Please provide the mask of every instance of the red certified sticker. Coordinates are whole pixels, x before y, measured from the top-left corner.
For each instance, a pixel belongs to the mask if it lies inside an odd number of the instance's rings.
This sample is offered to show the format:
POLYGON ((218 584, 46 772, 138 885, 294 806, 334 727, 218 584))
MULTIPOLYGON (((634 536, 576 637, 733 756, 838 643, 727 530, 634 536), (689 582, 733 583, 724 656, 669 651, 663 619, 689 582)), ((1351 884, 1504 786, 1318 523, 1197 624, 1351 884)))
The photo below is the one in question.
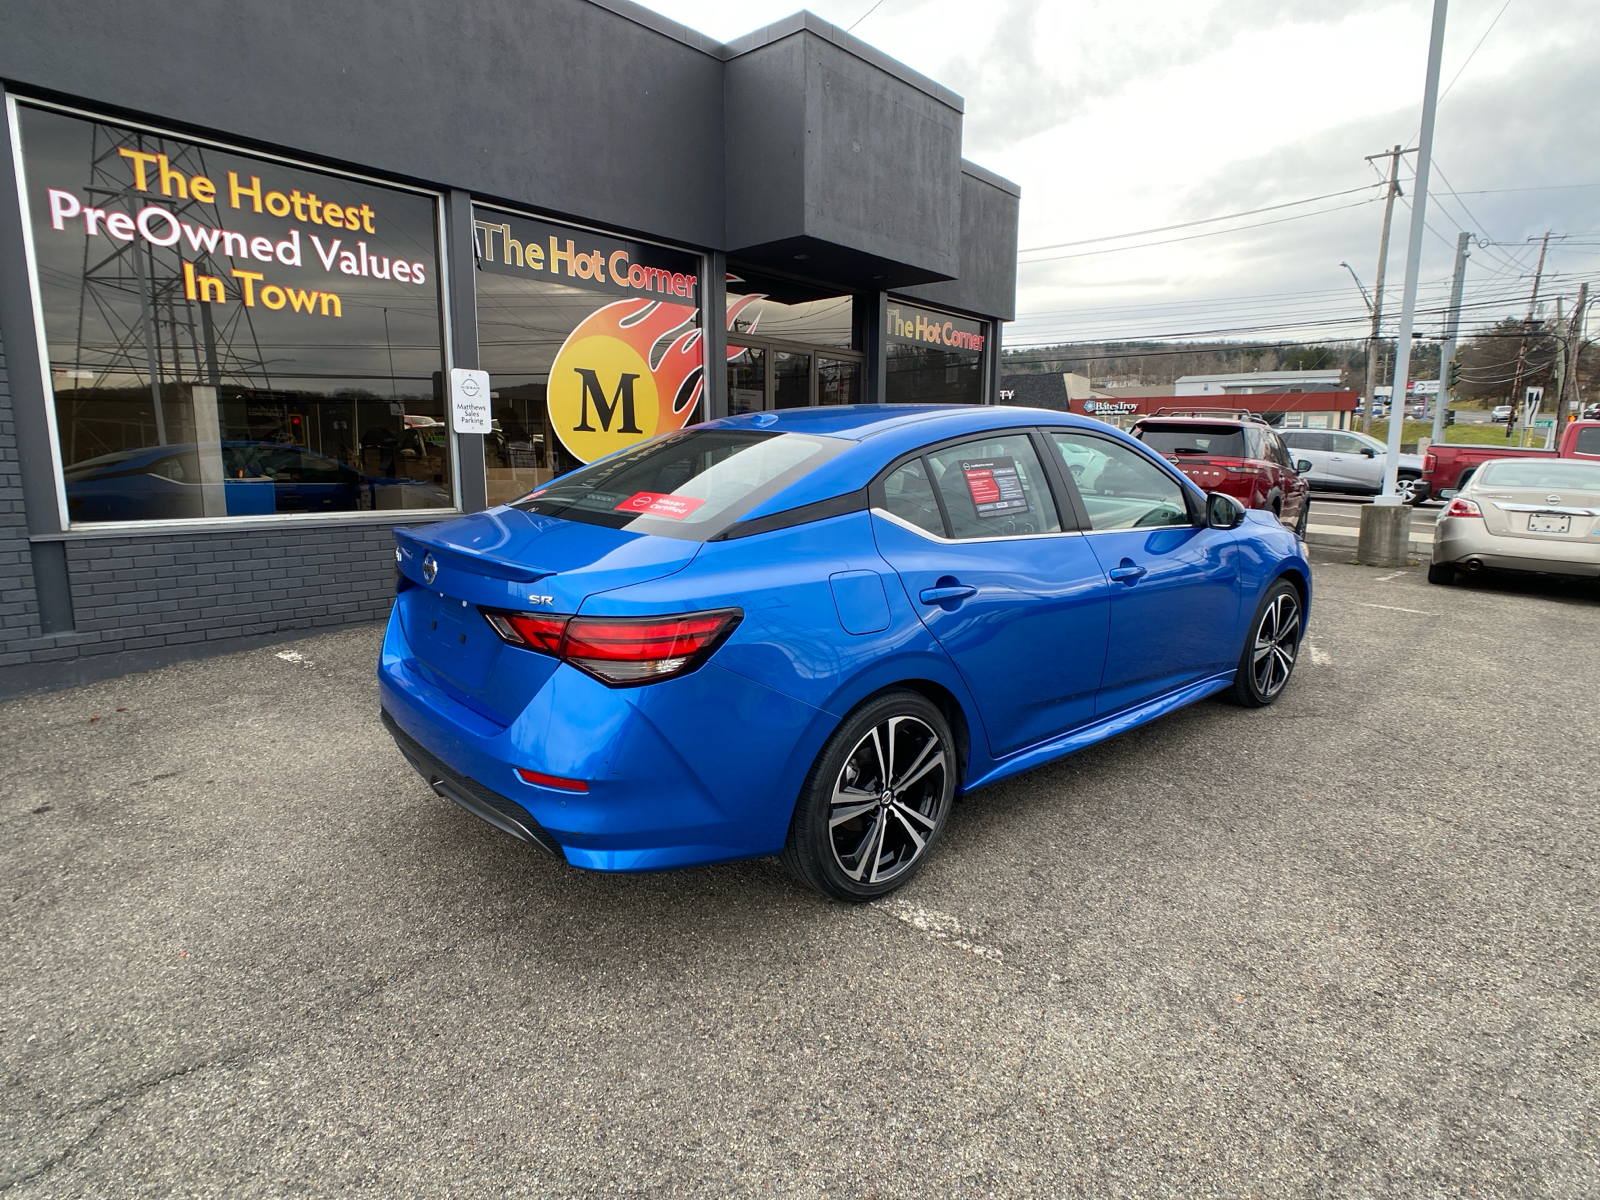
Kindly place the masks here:
POLYGON ((617 511, 664 517, 677 520, 683 520, 705 503, 705 499, 650 492, 637 492, 615 507, 617 511))

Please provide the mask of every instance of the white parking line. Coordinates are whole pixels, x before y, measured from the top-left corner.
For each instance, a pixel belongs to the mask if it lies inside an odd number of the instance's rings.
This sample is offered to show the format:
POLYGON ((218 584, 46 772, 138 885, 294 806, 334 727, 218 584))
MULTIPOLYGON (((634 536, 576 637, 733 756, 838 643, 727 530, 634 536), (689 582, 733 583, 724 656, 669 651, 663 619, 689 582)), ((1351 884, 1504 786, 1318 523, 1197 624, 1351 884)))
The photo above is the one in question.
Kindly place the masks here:
POLYGON ((873 907, 881 909, 908 925, 925 933, 933 940, 946 942, 969 955, 996 963, 1003 963, 1003 954, 1000 950, 974 943, 960 935, 964 932, 959 921, 954 915, 934 910, 925 910, 898 897, 873 903, 873 907))
POLYGON ((1332 665, 1332 658, 1331 654, 1315 646, 1308 643, 1308 649, 1312 663, 1319 666, 1325 666, 1332 665))
POLYGON ((1361 603, 1360 606, 1386 610, 1391 611, 1397 611, 1420 615, 1427 615, 1432 616, 1437 614, 1398 606, 1387 605, 1371 603, 1361 603))

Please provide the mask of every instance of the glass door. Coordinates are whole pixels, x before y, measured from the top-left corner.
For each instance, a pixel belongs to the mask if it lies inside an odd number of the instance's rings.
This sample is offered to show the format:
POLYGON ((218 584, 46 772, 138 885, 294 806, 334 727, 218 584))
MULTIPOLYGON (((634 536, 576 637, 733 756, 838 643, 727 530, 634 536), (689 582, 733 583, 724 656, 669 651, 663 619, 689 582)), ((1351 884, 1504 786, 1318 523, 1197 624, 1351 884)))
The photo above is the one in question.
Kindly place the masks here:
POLYGON ((810 406, 863 403, 864 396, 864 357, 847 350, 836 350, 772 341, 747 341, 742 337, 729 341, 728 382, 730 415, 810 406))
POLYGON ((812 354, 780 349, 774 353, 773 385, 773 408, 780 409, 804 407, 812 405, 811 370, 812 354))
POLYGON ((856 359, 839 359, 819 358, 818 369, 817 403, 821 405, 848 405, 863 403, 863 361, 856 359))
POLYGON ((767 354, 763 347, 746 346, 737 348, 739 352, 728 360, 728 391, 730 416, 767 410, 766 362, 767 354))

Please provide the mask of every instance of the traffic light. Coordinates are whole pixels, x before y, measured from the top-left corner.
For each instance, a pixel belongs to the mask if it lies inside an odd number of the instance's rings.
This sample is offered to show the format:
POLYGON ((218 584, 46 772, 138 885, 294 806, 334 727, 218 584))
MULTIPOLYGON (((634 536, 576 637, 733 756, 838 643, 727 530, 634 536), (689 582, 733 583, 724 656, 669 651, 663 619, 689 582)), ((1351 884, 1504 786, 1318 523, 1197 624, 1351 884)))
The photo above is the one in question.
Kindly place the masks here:
POLYGON ((1447 409, 1446 413, 1445 422, 1446 427, 1453 426, 1456 422, 1456 414, 1454 409, 1447 409))

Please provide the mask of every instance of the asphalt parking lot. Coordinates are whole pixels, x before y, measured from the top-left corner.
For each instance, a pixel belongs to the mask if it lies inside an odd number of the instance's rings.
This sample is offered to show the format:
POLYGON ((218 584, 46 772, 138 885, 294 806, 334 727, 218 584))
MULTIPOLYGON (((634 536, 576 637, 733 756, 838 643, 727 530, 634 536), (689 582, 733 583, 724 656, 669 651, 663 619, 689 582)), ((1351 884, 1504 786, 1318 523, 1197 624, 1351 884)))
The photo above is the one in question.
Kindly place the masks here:
POLYGON ((355 630, 0 705, 7 736, 0 786, 4 899, 0 1190, 13 1197, 434 1196, 1008 1196, 1595 1195, 1600 1174, 1596 1055, 1600 602, 1590 589, 1541 585, 1429 587, 1420 568, 1374 572, 1319 551, 1312 631, 1294 680, 1276 708, 1248 713, 1214 701, 965 800, 937 857, 895 901, 856 909, 826 902, 793 885, 774 860, 640 878, 584 875, 538 855, 429 793, 377 723, 374 630, 355 630))

